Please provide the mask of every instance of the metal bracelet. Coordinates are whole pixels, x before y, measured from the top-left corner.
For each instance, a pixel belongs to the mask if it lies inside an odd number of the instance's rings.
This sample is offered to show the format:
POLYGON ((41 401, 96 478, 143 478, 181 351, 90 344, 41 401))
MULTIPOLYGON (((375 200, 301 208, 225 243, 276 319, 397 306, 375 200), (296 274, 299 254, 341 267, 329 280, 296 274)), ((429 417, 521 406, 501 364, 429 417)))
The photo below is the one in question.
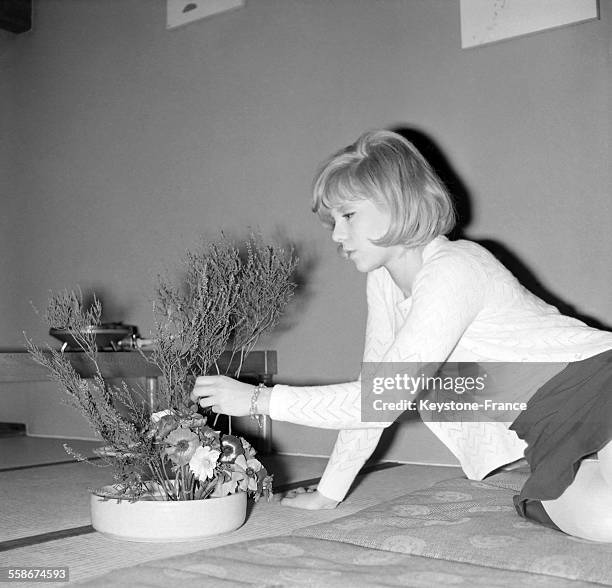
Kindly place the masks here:
POLYGON ((258 406, 257 404, 259 395, 261 391, 266 388, 265 384, 261 383, 254 387, 252 392, 250 405, 250 409, 249 414, 250 418, 256 421, 260 429, 264 428, 263 427, 263 416, 258 411, 258 406))

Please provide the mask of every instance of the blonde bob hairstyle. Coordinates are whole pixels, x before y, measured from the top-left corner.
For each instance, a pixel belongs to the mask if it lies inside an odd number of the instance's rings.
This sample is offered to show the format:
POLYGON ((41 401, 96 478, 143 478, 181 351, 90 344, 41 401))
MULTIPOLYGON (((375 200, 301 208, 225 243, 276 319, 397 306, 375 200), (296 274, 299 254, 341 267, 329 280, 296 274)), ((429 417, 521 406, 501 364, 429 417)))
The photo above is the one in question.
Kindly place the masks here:
POLYGON ((381 238, 371 242, 380 246, 403 245, 409 247, 425 245, 437 236, 449 233, 455 225, 455 211, 450 197, 445 187, 431 167, 415 147, 400 135, 390 131, 378 130, 364 133, 356 142, 331 156, 323 165, 315 178, 313 188, 313 212, 317 213, 324 224, 330 227, 334 225, 330 209, 348 201, 367 199, 389 211, 392 219, 387 233, 381 238))

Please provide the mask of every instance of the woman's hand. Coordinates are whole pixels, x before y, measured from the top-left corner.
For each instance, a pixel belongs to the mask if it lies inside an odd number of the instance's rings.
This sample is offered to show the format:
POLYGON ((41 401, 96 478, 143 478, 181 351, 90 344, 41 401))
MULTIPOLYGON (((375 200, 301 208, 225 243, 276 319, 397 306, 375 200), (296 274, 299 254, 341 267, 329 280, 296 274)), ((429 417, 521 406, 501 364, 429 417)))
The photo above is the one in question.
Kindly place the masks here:
MULTIPOLYGON (((252 396, 254 388, 253 386, 225 376, 219 375, 215 376, 198 376, 191 394, 190 398, 204 408, 211 407, 214 412, 234 416, 246 416, 250 414, 252 396)), ((269 390, 262 390, 257 401, 257 414, 266 414, 269 403, 269 390)))

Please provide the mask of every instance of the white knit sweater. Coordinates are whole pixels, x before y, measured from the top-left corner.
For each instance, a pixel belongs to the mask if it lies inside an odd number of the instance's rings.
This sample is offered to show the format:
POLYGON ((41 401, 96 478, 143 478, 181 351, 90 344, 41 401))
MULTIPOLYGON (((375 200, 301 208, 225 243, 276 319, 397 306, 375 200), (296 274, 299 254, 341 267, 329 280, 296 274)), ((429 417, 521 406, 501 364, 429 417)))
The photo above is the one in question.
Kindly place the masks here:
MULTIPOLYGON (((424 248, 422 267, 415 278, 411 297, 405 298, 384 267, 373 271, 367 277, 367 318, 364 362, 557 362, 558 366, 549 377, 569 362, 583 359, 612 348, 612 333, 593 329, 575 319, 564 316, 521 286, 508 270, 480 245, 464 240, 451 242, 446 237, 437 237, 424 248)), ((337 441, 319 486, 320 493, 336 500, 342 500, 359 470, 375 448, 383 429, 391 423, 361 422, 361 384, 356 381, 325 386, 299 387, 276 385, 272 390, 270 402, 270 418, 316 427, 340 429, 337 441)), ((525 445, 508 427, 509 423, 493 422, 426 422, 426 424, 455 455, 468 478, 481 479, 493 470, 522 457, 525 445)), ((515 396, 525 400, 538 388, 517 390, 515 396)))

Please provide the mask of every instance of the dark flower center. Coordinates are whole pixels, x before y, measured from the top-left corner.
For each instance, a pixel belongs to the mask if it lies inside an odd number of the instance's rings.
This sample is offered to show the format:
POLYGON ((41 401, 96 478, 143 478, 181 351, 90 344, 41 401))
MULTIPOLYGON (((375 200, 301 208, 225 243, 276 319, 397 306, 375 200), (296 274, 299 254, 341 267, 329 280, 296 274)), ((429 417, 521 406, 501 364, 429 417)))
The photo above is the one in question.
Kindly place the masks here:
POLYGON ((188 451, 189 447, 189 445, 188 441, 184 440, 179 440, 177 444, 176 445, 176 450, 179 452, 184 452, 188 451))

